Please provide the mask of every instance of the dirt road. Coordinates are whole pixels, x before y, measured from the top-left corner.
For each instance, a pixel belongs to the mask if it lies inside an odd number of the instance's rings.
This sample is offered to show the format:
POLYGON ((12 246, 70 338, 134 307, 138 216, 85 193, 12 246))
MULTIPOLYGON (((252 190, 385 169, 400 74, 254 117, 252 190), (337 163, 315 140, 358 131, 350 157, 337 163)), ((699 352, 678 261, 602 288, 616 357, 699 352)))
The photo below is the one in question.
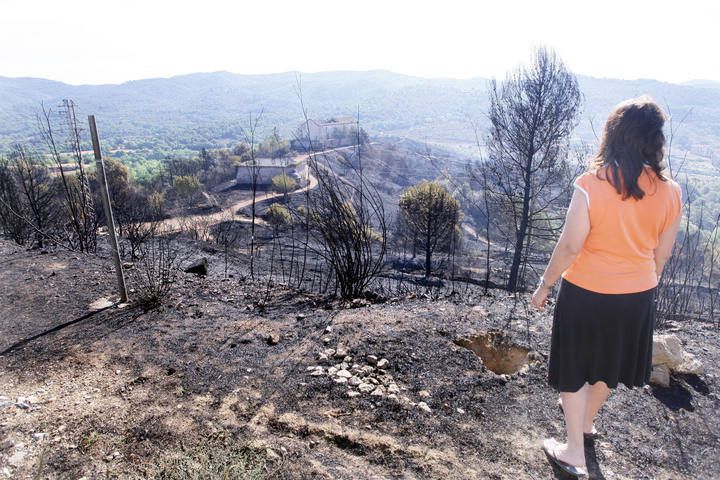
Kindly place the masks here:
MULTIPOLYGON (((164 234, 178 232, 182 230, 183 226, 196 224, 202 222, 203 224, 212 225, 226 221, 231 220, 243 222, 251 222, 251 217, 236 214, 237 211, 252 204, 252 199, 245 199, 229 206, 218 212, 213 213, 169 218, 159 223, 158 230, 159 233, 164 234)), ((288 193, 288 195, 295 195, 313 189, 317 186, 317 180, 313 175, 308 173, 308 184, 301 188, 288 193)), ((256 196, 255 200, 256 204, 286 195, 284 193, 271 191, 256 196)), ((313 155, 321 155, 332 152, 336 152, 356 148, 353 146, 347 146, 324 150, 316 153, 313 155)), ((302 154, 294 157, 292 161, 297 162, 305 160, 309 158, 311 154, 302 154)), ((262 224, 263 220, 256 218, 256 222, 262 224)))

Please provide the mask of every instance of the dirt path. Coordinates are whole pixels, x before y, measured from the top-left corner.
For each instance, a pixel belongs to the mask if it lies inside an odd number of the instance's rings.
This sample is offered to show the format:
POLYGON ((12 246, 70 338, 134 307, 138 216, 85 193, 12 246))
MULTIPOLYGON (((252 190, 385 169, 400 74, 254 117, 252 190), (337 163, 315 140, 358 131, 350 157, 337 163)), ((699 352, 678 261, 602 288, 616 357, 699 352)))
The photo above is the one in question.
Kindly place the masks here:
MULTIPOLYGON (((213 225, 225 221, 232 220, 242 222, 251 222, 251 217, 236 214, 238 210, 248 207, 252 204, 252 199, 245 199, 231 205, 218 212, 202 215, 193 215, 182 217, 174 217, 163 221, 158 224, 158 232, 164 234, 177 232, 182 230, 184 225, 191 225, 201 222, 208 225, 213 225)), ((348 147, 340 147, 321 151, 314 154, 304 154, 295 156, 292 161, 296 162, 306 160, 312 155, 316 156, 339 151, 355 148, 353 145, 348 147)), ((317 186, 318 181, 312 174, 308 173, 308 184, 301 188, 288 193, 287 195, 296 195, 313 189, 317 186)), ((256 205, 263 202, 286 195, 280 192, 267 192, 256 196, 256 205)), ((263 223, 262 219, 256 218, 256 223, 263 223)))

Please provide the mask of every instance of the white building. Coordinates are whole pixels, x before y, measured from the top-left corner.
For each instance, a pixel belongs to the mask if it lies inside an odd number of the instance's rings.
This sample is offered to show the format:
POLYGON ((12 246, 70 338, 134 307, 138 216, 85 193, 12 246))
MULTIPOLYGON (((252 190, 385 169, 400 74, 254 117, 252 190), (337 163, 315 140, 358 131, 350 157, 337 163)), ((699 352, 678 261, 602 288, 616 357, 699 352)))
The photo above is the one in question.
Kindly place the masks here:
MULTIPOLYGON (((305 186, 308 180, 308 166, 305 158, 296 161, 292 158, 256 158, 255 163, 257 171, 257 185, 261 187, 267 187, 272 185, 272 179, 279 175, 284 174, 295 180, 297 186, 305 186)), ((252 185, 252 161, 247 161, 237 166, 236 173, 236 185, 252 185)))
MULTIPOLYGON (((311 142, 317 142, 326 143, 338 137, 345 137, 350 134, 351 128, 357 127, 357 120, 351 117, 338 117, 330 119, 326 122, 319 122, 312 119, 308 120, 307 128, 311 142)), ((305 131, 305 124, 300 127, 305 131)))

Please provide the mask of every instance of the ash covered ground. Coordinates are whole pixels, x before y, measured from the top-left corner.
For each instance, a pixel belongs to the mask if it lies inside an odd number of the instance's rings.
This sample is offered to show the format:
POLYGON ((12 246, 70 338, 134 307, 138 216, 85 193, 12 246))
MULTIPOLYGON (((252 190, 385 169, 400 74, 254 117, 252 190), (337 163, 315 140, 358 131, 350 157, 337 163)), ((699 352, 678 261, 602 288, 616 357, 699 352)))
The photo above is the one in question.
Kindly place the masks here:
MULTIPOLYGON (((514 297, 499 289, 486 296, 434 298, 415 295, 349 302, 282 286, 223 277, 216 268, 206 277, 180 273, 169 298, 159 309, 146 312, 132 304, 87 315, 93 302, 113 295, 113 275, 108 259, 62 251, 27 251, 0 241, 0 333, 0 447, 0 478, 45 478, 167 478, 168 467, 199 452, 219 452, 219 463, 240 452, 248 478, 388 478, 517 479, 564 478, 549 464, 539 445, 544 437, 562 435, 563 424, 556 393, 546 385, 552 306, 541 312, 528 308, 528 294, 514 297), (496 374, 472 351, 458 344, 459 339, 494 330, 505 344, 530 351, 526 364, 512 374, 496 374)), ((720 471, 718 373, 718 326, 695 322, 666 325, 705 366, 705 375, 673 378, 670 388, 617 389, 596 423, 601 437, 587 447, 591 478, 717 478, 720 471)), ((223 261, 210 256, 211 267, 223 261)))

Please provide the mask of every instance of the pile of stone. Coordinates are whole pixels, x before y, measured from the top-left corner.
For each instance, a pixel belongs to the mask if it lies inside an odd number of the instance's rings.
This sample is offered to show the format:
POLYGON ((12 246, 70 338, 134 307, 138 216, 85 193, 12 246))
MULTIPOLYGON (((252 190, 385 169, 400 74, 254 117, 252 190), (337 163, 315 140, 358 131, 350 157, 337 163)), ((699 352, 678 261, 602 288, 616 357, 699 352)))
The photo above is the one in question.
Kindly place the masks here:
POLYGON ((431 411, 426 402, 414 402, 408 397, 400 393, 407 389, 398 385, 387 369, 389 362, 386 358, 379 358, 374 355, 367 355, 362 363, 357 363, 344 347, 339 346, 337 349, 327 348, 318 355, 318 361, 322 364, 307 367, 307 371, 310 376, 329 376, 335 383, 347 386, 347 396, 353 398, 362 395, 366 395, 386 398, 419 408, 427 412, 431 411))
POLYGON ((670 373, 701 375, 703 372, 703 368, 700 362, 691 354, 684 350, 680 339, 675 335, 654 335, 653 342, 652 363, 653 367, 650 382, 657 385, 668 387, 670 383, 670 373))

